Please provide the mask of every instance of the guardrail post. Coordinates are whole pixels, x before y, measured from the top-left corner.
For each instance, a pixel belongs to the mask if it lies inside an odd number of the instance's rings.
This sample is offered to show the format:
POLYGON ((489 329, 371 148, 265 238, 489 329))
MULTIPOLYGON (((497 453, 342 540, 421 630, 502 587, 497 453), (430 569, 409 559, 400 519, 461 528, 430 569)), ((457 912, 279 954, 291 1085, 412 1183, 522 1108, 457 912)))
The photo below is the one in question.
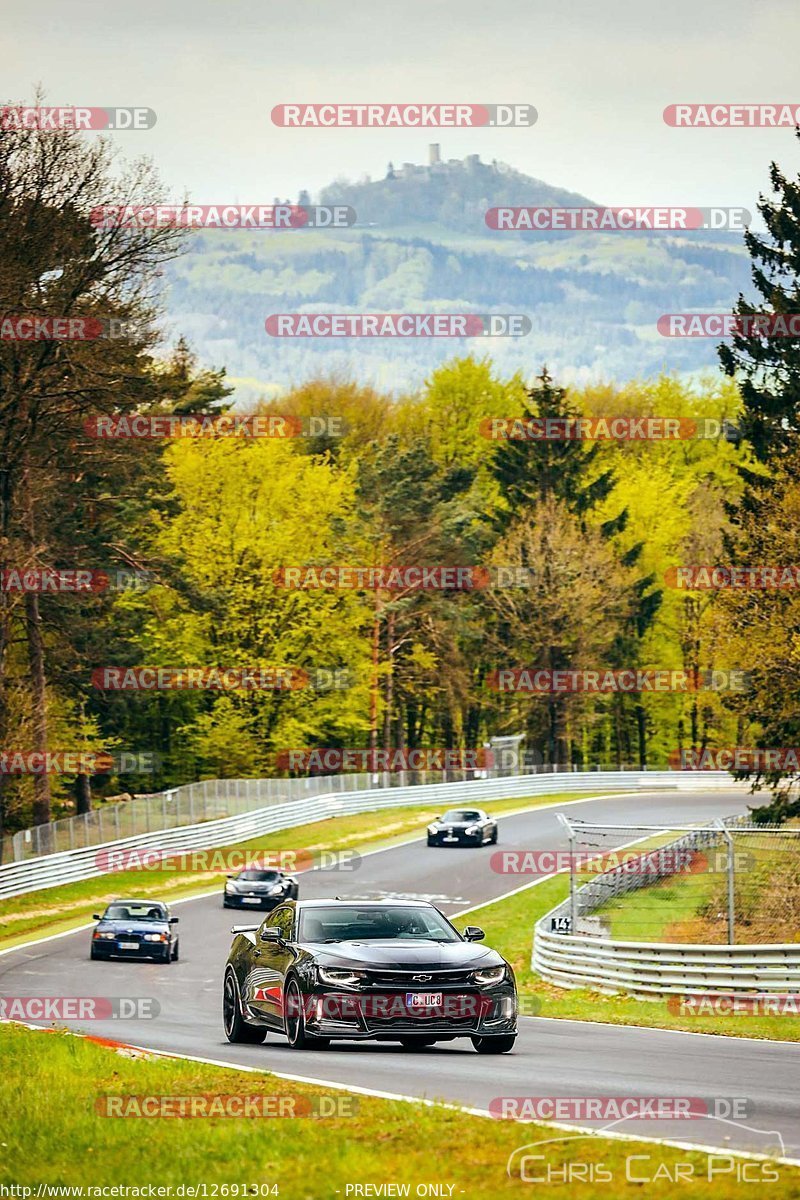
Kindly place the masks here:
POLYGON ((734 844, 732 835, 726 827, 722 825, 728 848, 727 879, 728 930, 728 945, 735 945, 735 881, 734 844))

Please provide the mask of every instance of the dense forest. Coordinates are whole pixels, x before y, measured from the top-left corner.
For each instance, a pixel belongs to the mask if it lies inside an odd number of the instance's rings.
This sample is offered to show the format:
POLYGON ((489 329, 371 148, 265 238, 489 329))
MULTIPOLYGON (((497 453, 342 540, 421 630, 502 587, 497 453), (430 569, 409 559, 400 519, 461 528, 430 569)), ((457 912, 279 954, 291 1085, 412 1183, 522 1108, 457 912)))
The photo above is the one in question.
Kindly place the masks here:
MULTIPOLYGON (((0 741, 8 750, 151 755, 152 770, 0 774, 2 829, 41 822, 122 791, 143 792, 197 778, 275 774, 288 747, 475 748, 500 735, 522 735, 529 763, 666 766, 680 750, 740 746, 790 746, 797 737, 797 590, 681 588, 677 568, 688 565, 798 563, 800 353, 794 340, 738 337, 721 354, 721 370, 692 385, 667 375, 618 385, 563 387, 541 360, 508 374, 487 356, 455 356, 430 372, 424 384, 397 397, 345 377, 322 374, 254 407, 275 435, 255 437, 209 422, 197 436, 98 438, 98 417, 225 414, 232 402, 224 371, 203 369, 183 340, 168 357, 158 352, 163 274, 181 253, 185 237, 174 230, 97 229, 89 214, 114 186, 134 203, 159 187, 146 165, 118 178, 102 144, 26 131, 6 135, 0 146, 0 302, 4 312, 120 321, 127 335, 113 339, 0 341, 0 551, 0 741), (287 587, 287 567, 410 567, 474 568, 479 587, 287 587), (491 423, 611 417, 682 419, 683 436, 669 440, 490 437, 491 423), (305 686, 125 690, 109 684, 108 668, 295 671, 305 686), (531 692, 499 689, 497 672, 674 672, 695 683, 668 690, 531 692), (91 587, 66 589, 23 582, 76 571, 95 572, 91 587), (712 680, 734 670, 743 687, 716 686, 712 680)), ((797 312, 798 189, 773 167, 774 198, 761 205, 767 234, 745 236, 763 311, 797 312)))

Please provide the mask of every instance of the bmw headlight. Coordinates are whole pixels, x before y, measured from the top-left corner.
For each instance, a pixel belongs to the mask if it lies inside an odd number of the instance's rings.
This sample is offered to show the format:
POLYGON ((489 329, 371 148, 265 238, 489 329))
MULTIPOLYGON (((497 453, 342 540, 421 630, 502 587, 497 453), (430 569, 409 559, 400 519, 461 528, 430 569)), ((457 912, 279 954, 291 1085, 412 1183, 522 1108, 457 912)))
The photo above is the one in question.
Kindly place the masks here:
POLYGON ((116 940, 116 934, 112 932, 95 931, 94 938, 104 940, 116 940))
POLYGON ((473 978, 476 983, 484 985, 498 984, 505 978, 506 972, 505 964, 500 966, 481 969, 476 970, 473 974, 473 978))
POLYGON ((148 942, 159 942, 168 940, 168 935, 165 933, 149 933, 144 935, 144 940, 148 942))
POLYGON ((318 966, 317 971, 320 982, 336 986, 354 987, 359 985, 365 978, 365 973, 363 972, 346 969, 337 969, 318 966))

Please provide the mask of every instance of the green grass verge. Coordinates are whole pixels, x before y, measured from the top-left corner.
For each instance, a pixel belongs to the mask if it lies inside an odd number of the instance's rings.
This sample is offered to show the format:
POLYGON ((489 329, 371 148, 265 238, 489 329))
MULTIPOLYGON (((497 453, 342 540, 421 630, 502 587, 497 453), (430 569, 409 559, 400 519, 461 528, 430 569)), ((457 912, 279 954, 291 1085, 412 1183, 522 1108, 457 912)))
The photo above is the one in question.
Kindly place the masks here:
MULTIPOLYGON (((675 1195, 674 1175, 679 1163, 692 1172, 697 1194, 727 1200, 763 1194, 764 1183, 737 1183, 729 1165, 698 1152, 597 1137, 572 1138, 546 1126, 495 1121, 441 1108, 349 1095, 278 1078, 178 1060, 123 1056, 106 1047, 63 1033, 39 1033, 8 1025, 0 1026, 0 1057, 3 1067, 0 1095, 0 1185, 172 1187, 206 1185, 206 1197, 260 1195, 264 1186, 275 1185, 282 1200, 324 1200, 347 1196, 347 1185, 407 1184, 413 1197, 419 1184, 445 1184, 447 1196, 475 1198, 530 1194, 518 1179, 506 1176, 507 1157, 518 1147, 554 1136, 559 1139, 537 1150, 546 1157, 536 1169, 562 1170, 566 1164, 583 1172, 600 1165, 613 1176, 613 1196, 642 1196, 642 1184, 626 1180, 626 1161, 633 1157, 630 1174, 654 1179, 646 1188, 647 1197, 664 1198, 675 1195), (348 1116, 279 1118, 131 1118, 102 1116, 95 1107, 101 1097, 194 1096, 302 1097, 307 1101, 327 1094, 357 1109, 348 1116)), ((800 1196, 800 1170, 794 1167, 751 1163, 748 1170, 777 1173, 781 1197, 800 1196)), ((589 1200, 609 1197, 608 1173, 604 1179, 559 1191, 589 1200)), ((487 1100, 492 1095, 491 1072, 487 1070, 487 1100)))
MULTIPOLYGON (((6 948, 35 937, 65 932, 89 921, 94 911, 120 895, 152 896, 168 901, 206 892, 217 886, 222 890, 226 871, 190 872, 139 869, 121 872, 34 892, 0 901, 0 947, 6 948)), ((277 851, 289 848, 330 851, 375 849, 424 831, 425 825, 441 812, 440 808, 426 804, 335 817, 219 848, 218 853, 234 850, 260 850, 277 851)), ((583 793, 565 793, 500 800, 490 804, 491 812, 499 814, 517 809, 534 808, 600 794, 597 790, 583 793)))
POLYGON ((507 958, 514 968, 524 1008, 524 998, 533 999, 539 1016, 666 1028, 752 1038, 800 1041, 800 1017, 789 1015, 682 1015, 670 1011, 665 1000, 643 1000, 626 996, 608 995, 588 989, 562 989, 544 980, 530 969, 533 929, 537 920, 569 896, 569 876, 561 874, 507 898, 484 906, 454 921, 460 929, 469 924, 479 924, 486 932, 486 941, 507 958))

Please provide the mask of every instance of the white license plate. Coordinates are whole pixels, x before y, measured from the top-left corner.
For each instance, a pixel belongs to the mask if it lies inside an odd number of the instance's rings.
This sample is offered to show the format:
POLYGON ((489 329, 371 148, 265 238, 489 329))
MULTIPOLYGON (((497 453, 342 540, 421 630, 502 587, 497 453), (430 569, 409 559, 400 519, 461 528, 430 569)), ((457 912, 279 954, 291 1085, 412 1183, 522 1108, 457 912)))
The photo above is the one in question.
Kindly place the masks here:
POLYGON ((406 993, 406 1003, 408 1008, 419 1008, 438 1007, 442 1005, 443 994, 440 992, 435 993, 431 992, 420 992, 418 993, 406 993))
POLYGON ((247 897, 242 897, 243 903, 248 904, 258 904, 262 902, 260 897, 247 897))
POLYGON ((136 942, 131 942, 119 941, 119 948, 125 950, 137 950, 140 948, 140 944, 136 942))

